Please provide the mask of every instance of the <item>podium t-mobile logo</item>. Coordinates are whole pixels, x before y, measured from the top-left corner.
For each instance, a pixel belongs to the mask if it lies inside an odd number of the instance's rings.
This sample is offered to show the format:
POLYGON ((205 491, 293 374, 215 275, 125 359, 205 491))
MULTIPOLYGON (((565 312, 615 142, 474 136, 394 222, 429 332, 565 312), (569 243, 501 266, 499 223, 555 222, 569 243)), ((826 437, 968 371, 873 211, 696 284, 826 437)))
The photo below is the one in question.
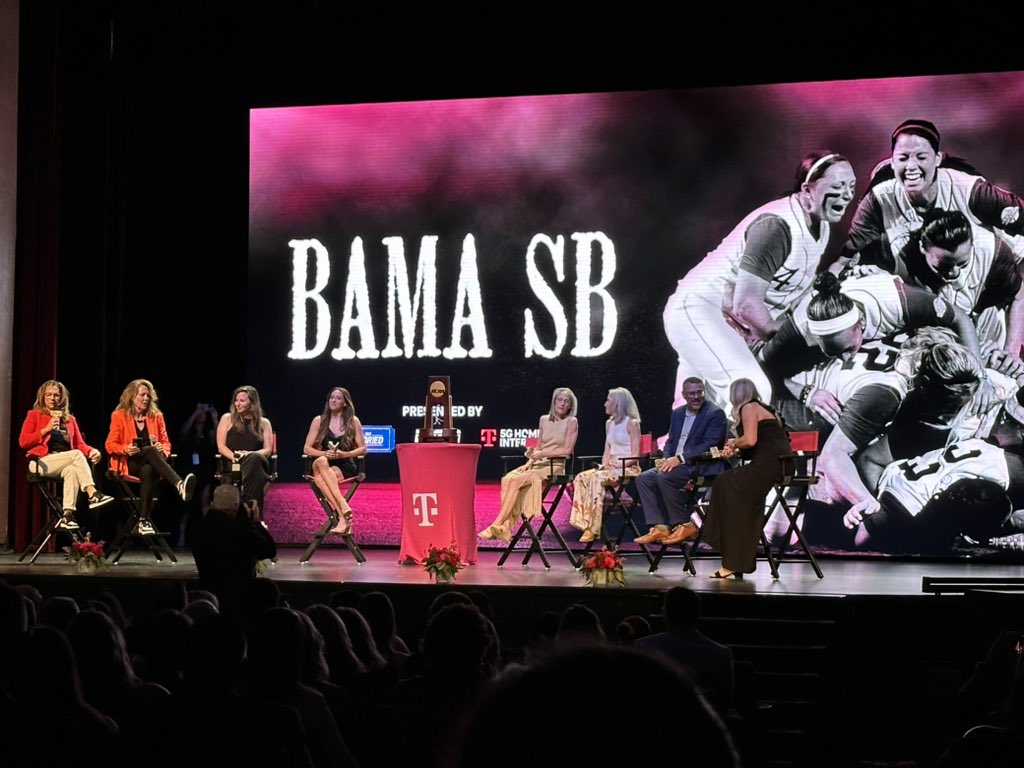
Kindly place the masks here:
POLYGON ((437 493, 412 493, 413 505, 413 514, 420 517, 421 519, 418 525, 421 527, 434 527, 428 518, 438 516, 437 501, 437 493))

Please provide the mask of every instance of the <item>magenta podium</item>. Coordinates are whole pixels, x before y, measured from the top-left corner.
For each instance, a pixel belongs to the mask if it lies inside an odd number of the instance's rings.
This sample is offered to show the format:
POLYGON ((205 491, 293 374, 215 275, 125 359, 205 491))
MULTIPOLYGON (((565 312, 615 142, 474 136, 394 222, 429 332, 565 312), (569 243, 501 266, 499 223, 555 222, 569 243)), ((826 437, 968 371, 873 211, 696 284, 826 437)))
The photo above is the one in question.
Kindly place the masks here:
POLYGON ((473 564, 477 562, 477 536, 474 507, 477 465, 481 448, 480 444, 436 443, 404 443, 396 445, 402 498, 402 528, 399 564, 411 560, 422 564, 429 546, 445 547, 455 540, 464 563, 473 564))

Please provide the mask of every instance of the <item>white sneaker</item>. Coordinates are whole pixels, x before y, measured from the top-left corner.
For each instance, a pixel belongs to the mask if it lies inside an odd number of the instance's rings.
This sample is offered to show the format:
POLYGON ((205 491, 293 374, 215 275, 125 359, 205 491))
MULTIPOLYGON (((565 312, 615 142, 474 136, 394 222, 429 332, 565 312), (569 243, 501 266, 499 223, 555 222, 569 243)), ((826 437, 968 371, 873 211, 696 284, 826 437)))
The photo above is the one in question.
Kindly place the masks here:
POLYGON ((89 498, 89 509, 95 509, 110 503, 114 500, 112 496, 104 494, 96 490, 89 498))
POLYGON ((139 520, 136 530, 139 535, 154 535, 156 532, 151 522, 147 519, 139 520))
POLYGON ((183 501, 187 503, 191 500, 194 492, 197 480, 194 474, 190 473, 182 480, 178 484, 178 491, 183 501))
POLYGON ((80 528, 79 524, 75 521, 71 511, 66 511, 63 517, 58 522, 56 528, 64 530, 77 530, 80 528))

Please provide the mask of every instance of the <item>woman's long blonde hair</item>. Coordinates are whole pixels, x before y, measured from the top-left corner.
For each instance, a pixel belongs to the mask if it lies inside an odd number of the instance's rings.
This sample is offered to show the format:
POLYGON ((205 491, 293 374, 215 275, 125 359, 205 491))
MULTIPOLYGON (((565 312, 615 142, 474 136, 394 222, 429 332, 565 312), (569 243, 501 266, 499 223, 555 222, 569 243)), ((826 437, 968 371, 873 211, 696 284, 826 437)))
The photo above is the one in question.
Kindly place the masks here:
POLYGON ((71 416, 68 390, 62 382, 55 380, 48 380, 38 388, 36 398, 33 407, 34 409, 43 413, 49 413, 49 409, 46 405, 44 397, 46 389, 52 387, 56 387, 60 390, 61 398, 59 407, 64 413, 65 417, 71 416))
POLYGON ((639 424, 640 418, 637 405, 634 398, 628 389, 620 387, 609 390, 608 397, 613 401, 615 413, 609 419, 615 423, 619 423, 625 418, 630 418, 635 419, 639 424))
POLYGON ((160 410, 158 404, 158 395, 156 389, 149 380, 141 379, 135 379, 128 383, 122 393, 118 404, 118 408, 131 416, 133 409, 132 400, 136 395, 140 387, 145 386, 149 389, 150 395, 150 401, 148 409, 145 415, 160 415, 160 410))
POLYGON ((732 411, 732 419, 734 424, 738 425, 741 421, 739 413, 742 406, 750 402, 761 402, 756 385, 753 381, 747 378, 741 378, 732 382, 729 392, 729 398, 733 406, 732 411))

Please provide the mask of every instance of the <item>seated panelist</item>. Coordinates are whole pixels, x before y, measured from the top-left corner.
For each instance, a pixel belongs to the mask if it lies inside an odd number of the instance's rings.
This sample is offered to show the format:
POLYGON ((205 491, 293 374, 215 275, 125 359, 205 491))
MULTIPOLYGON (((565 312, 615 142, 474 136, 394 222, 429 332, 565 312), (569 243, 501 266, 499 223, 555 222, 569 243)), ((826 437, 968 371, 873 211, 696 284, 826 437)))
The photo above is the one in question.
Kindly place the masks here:
POLYGON ((686 405, 672 411, 669 436, 664 448, 665 458, 655 467, 642 472, 636 480, 636 486, 646 521, 651 527, 648 533, 635 539, 635 543, 646 544, 658 542, 665 544, 678 544, 696 536, 698 528, 689 518, 688 502, 694 481, 701 475, 714 476, 724 469, 724 462, 698 463, 695 459, 715 448, 721 448, 726 437, 727 419, 723 410, 705 399, 705 382, 697 376, 684 379, 682 390, 686 405))
POLYGON ((110 470, 124 476, 139 477, 143 523, 149 522, 149 509, 157 481, 162 478, 176 489, 183 501, 189 502, 195 489, 196 479, 192 473, 182 479, 167 461, 172 449, 163 414, 159 409, 157 393, 152 383, 145 379, 135 379, 128 383, 121 395, 118 405, 112 413, 105 446, 110 458, 110 470))
POLYGON ((256 501, 259 508, 260 520, 264 518, 264 497, 270 469, 270 458, 273 453, 273 430, 270 420, 264 416, 258 392, 253 386, 243 385, 234 390, 229 409, 220 419, 216 435, 218 453, 230 462, 238 459, 241 475, 241 498, 243 503, 256 501))
POLYGON ((331 507, 338 514, 339 522, 330 532, 340 534, 347 534, 351 527, 352 509, 340 490, 339 483, 356 477, 359 473, 356 459, 367 452, 360 420, 356 415, 353 400, 347 389, 336 386, 329 391, 323 412, 311 421, 304 445, 304 451, 307 456, 314 457, 312 464, 312 478, 317 487, 323 492, 331 507))
POLYGON ((565 386, 554 389, 549 412, 540 417, 536 447, 526 449, 526 462, 507 473, 501 479, 500 510, 493 523, 478 534, 483 539, 511 540, 513 523, 521 517, 532 518, 541 512, 543 482, 553 471, 564 473, 566 459, 573 454, 578 435, 577 399, 573 391, 565 386))
POLYGON ((27 452, 32 470, 44 477, 61 478, 63 482, 63 516, 58 525, 62 529, 73 530, 79 527, 74 517, 78 494, 83 491, 88 495, 90 510, 112 502, 113 498, 100 492, 96 487, 89 463, 97 464, 101 457, 100 451, 85 442, 76 420, 70 411, 69 394, 63 383, 49 379, 39 387, 34 405, 25 418, 19 439, 19 446, 27 452))

